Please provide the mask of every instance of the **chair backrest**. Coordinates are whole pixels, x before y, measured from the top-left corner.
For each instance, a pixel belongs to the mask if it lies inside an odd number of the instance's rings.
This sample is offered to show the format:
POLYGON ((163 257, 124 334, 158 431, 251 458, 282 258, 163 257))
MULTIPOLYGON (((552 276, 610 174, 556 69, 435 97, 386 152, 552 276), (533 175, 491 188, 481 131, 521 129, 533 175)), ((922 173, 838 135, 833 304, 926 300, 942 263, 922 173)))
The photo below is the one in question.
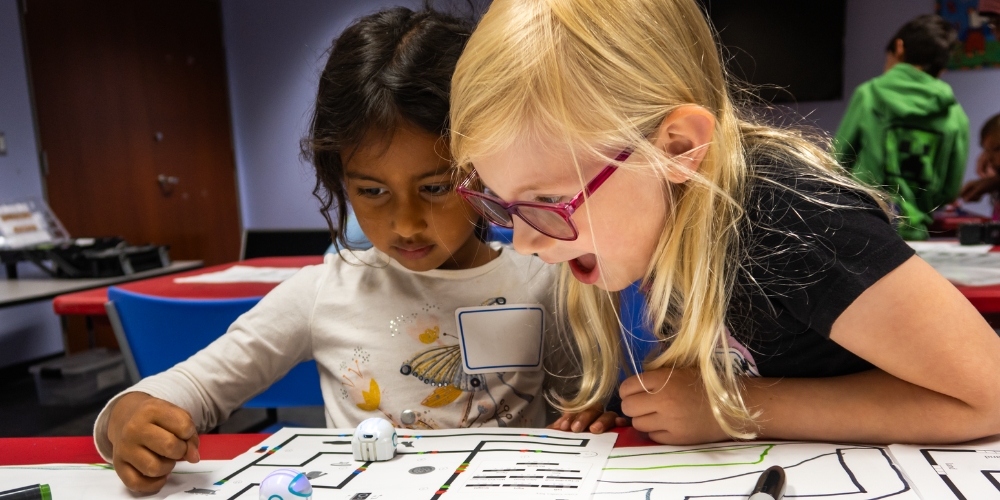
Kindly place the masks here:
MULTIPOLYGON (((124 339, 128 344, 121 349, 127 356, 129 352, 140 377, 146 377, 166 370, 197 352, 225 333, 235 320, 259 302, 260 297, 217 300, 202 300, 163 298, 135 293, 116 287, 109 287, 108 298, 114 305, 122 331, 118 342, 124 339)), ((313 360, 298 365, 283 378, 244 406, 271 408, 294 406, 323 405, 317 369, 313 360)))
POLYGON ((253 258, 265 257, 322 255, 333 242, 330 233, 327 229, 307 230, 268 230, 254 229, 244 231, 241 255, 242 260, 253 258))
POLYGON ((505 244, 513 245, 513 230, 490 224, 489 231, 488 241, 496 241, 505 244))
MULTIPOLYGON (((652 351, 657 349, 659 344, 646 322, 647 307, 646 302, 646 297, 639 288, 639 281, 618 292, 619 294, 623 340, 630 346, 632 359, 638 369, 642 371, 642 364, 652 351)), ((626 372, 623 368, 621 377, 625 376, 626 372)), ((628 368, 629 372, 633 369, 630 363, 628 368)), ((629 357, 629 352, 625 351, 625 356, 629 357)))

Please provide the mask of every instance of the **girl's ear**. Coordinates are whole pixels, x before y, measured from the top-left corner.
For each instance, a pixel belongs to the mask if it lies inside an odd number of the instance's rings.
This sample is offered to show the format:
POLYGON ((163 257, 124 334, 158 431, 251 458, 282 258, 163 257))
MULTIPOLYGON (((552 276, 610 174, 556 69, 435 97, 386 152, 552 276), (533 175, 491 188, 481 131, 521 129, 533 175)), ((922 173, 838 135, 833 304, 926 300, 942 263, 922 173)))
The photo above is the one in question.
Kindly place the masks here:
POLYGON ((665 118, 654 134, 653 141, 654 146, 660 149, 677 162, 678 168, 671 168, 667 174, 667 181, 679 184, 686 182, 693 172, 697 171, 707 152, 708 145, 711 141, 714 133, 715 119, 714 115, 703 107, 695 105, 685 105, 675 109, 665 118))

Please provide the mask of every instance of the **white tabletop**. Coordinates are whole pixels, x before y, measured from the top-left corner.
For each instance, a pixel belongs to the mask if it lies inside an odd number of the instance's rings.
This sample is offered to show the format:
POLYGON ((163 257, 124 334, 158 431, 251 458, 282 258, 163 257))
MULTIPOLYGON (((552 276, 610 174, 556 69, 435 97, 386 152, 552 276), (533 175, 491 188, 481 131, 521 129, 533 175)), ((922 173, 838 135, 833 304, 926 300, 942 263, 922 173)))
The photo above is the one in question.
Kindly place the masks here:
POLYGON ((203 261, 174 261, 169 267, 150 270, 127 275, 102 278, 82 278, 84 279, 40 277, 36 275, 24 276, 17 279, 0 279, 0 308, 38 301, 51 299, 59 295, 154 277, 168 274, 177 273, 202 267, 203 261))

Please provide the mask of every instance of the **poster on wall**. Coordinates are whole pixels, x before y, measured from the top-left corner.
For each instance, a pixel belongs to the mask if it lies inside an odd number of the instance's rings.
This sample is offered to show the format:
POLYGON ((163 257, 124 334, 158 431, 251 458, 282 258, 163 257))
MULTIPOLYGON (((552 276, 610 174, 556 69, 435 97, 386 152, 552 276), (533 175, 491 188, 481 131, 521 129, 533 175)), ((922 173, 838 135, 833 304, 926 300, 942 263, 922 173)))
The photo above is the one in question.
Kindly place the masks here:
POLYGON ((977 8, 979 0, 945 0, 937 2, 937 13, 957 28, 959 36, 960 44, 956 48, 948 65, 948 69, 975 69, 987 67, 1000 67, 1000 43, 994 35, 989 25, 988 19, 979 15, 977 8))

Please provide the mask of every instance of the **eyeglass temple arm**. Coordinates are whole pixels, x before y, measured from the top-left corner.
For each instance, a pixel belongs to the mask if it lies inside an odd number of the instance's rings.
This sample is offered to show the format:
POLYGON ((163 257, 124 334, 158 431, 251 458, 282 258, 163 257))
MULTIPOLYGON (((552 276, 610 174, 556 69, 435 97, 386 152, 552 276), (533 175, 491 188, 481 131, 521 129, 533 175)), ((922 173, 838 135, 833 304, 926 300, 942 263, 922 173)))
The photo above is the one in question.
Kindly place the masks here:
MULTIPOLYGON (((569 203, 575 209, 581 205, 585 197, 591 196, 617 169, 618 165, 608 165, 594 178, 587 184, 582 192, 569 203)), ((626 161, 634 150, 630 148, 623 151, 614 159, 615 163, 620 163, 626 161)))

